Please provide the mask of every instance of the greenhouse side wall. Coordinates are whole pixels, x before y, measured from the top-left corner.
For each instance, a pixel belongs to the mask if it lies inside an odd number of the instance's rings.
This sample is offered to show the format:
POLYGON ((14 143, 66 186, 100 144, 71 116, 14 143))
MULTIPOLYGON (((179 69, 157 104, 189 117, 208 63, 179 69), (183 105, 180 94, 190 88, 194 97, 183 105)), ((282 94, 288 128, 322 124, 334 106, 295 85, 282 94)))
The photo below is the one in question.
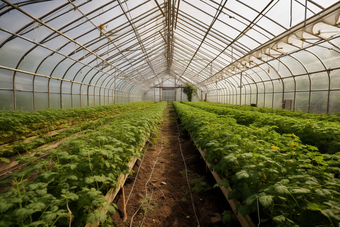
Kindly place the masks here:
POLYGON ((258 107, 279 108, 284 108, 286 100, 292 100, 292 105, 290 110, 314 113, 333 113, 340 112, 340 70, 334 70, 330 72, 330 77, 328 81, 327 73, 310 74, 310 81, 306 75, 305 75, 288 78, 276 81, 252 84, 246 87, 240 91, 235 89, 228 93, 222 93, 222 89, 211 91, 208 94, 208 101, 228 104, 241 105, 249 105, 254 104, 258 107))
POLYGON ((104 105, 118 103, 125 103, 129 102, 142 101, 142 97, 139 93, 134 93, 122 90, 114 90, 114 88, 109 88, 93 85, 94 86, 63 81, 41 77, 23 73, 17 73, 14 80, 13 71, 10 70, 0 69, 0 96, 1 94, 0 107, 1 110, 17 110, 28 111, 41 110, 49 108, 71 108, 104 105))

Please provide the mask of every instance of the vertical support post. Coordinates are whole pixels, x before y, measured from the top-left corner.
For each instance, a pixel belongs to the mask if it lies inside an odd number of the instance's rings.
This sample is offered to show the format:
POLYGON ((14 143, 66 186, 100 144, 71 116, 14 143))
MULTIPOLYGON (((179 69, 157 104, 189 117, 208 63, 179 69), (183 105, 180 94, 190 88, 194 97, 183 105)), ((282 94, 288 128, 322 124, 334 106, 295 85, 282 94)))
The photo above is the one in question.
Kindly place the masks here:
POLYGON ((156 88, 154 88, 154 100, 156 103, 155 92, 156 88))
POLYGON ((89 107, 89 87, 90 87, 88 84, 87 89, 87 107, 89 107))
POLYGON ((60 108, 63 109, 63 105, 62 92, 62 87, 63 81, 61 81, 60 84, 60 108))
POLYGON ((328 83, 328 91, 327 102, 327 106, 326 113, 329 113, 330 96, 331 85, 330 74, 331 73, 330 70, 327 70, 328 80, 329 80, 328 83))
POLYGON ((181 93, 180 100, 182 103, 182 101, 183 87, 182 89, 181 87, 181 93))
POLYGON ((175 77, 175 100, 173 101, 177 101, 177 89, 176 86, 177 88, 176 84, 177 86, 176 79, 175 77))
POLYGON ((48 108, 51 108, 50 101, 50 79, 48 79, 48 92, 47 90, 48 94, 48 108))
MULTIPOLYGON (((280 78, 279 82, 281 79, 282 87, 282 107, 281 108, 285 107, 284 106, 284 100, 285 88, 283 80, 280 78)), ((310 86, 311 88, 311 84, 310 82, 310 86)))
POLYGON ((240 80, 240 104, 241 106, 242 92, 242 73, 241 71, 240 80))
POLYGON ((116 73, 115 71, 114 78, 115 76, 114 81, 114 104, 116 104, 116 98, 117 94, 116 89, 116 80, 117 78, 116 73))
POLYGON ((75 83, 71 82, 71 108, 73 108, 73 84, 75 83))
POLYGON ((16 110, 16 91, 15 80, 16 72, 14 72, 13 77, 13 110, 16 110))
POLYGON ((32 84, 32 88, 33 102, 33 111, 35 111, 35 81, 36 75, 34 75, 33 78, 32 84))

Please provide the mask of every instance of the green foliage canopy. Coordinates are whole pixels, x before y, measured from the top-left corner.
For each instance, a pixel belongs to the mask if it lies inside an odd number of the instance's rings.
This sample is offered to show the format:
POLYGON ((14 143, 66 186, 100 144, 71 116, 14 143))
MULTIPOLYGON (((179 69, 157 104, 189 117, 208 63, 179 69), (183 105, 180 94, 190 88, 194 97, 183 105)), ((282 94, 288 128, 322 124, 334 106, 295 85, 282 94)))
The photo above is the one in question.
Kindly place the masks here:
POLYGON ((185 83, 186 87, 183 90, 183 92, 187 95, 188 99, 188 101, 190 101, 191 103, 193 94, 196 96, 197 96, 197 88, 196 88, 192 85, 188 83, 185 83))

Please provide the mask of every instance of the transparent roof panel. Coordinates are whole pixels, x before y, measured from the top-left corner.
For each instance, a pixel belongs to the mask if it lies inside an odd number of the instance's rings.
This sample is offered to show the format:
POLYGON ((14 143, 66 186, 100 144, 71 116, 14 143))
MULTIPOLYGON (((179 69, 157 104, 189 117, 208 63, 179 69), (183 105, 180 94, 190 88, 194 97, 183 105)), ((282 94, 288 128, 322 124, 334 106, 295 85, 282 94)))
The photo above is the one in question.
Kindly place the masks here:
POLYGON ((307 1, 303 0, 283 1, 266 0, 262 1, 244 0, 199 1, 195 0, 151 0, 122 0, 112 1, 108 0, 44 1, 3 0, 0 6, 0 67, 14 71, 18 69, 28 72, 42 74, 39 76, 63 78, 68 80, 113 87, 113 78, 119 74, 121 88, 130 89, 134 86, 146 91, 160 83, 162 78, 177 78, 201 88, 216 88, 216 83, 222 81, 217 87, 229 86, 236 83, 243 72, 246 78, 244 83, 250 83, 294 76, 337 67, 340 56, 339 47, 339 28, 335 25, 340 21, 336 12, 340 4, 337 0, 323 1, 319 0, 307 1))

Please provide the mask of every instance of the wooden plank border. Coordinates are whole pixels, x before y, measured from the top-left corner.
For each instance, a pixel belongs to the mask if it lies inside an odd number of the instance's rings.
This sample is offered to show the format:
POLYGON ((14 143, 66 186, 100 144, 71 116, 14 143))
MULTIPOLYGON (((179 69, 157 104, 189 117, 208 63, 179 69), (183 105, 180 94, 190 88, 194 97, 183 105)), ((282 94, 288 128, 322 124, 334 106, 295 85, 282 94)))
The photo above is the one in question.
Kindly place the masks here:
MULTIPOLYGON (((230 200, 228 198, 228 193, 232 190, 231 187, 226 188, 223 186, 219 186, 221 190, 228 202, 239 221, 242 226, 243 227, 256 227, 256 226, 252 220, 249 215, 244 216, 239 212, 238 212, 237 216, 235 212, 237 205, 238 203, 239 205, 239 201, 238 201, 234 198, 230 200)), ((218 184, 220 182, 225 179, 222 179, 220 178, 218 174, 214 171, 211 171, 211 172, 215 179, 218 184)), ((198 149, 201 155, 206 163, 207 166, 210 167, 210 164, 206 161, 205 156, 205 151, 203 151, 199 146, 199 148, 195 145, 198 149)), ((191 137, 190 132, 189 135, 193 140, 195 144, 196 144, 195 140, 191 137)))
MULTIPOLYGON (((105 200, 107 201, 103 206, 103 208, 99 209, 99 213, 104 214, 105 214, 109 211, 106 209, 105 208, 108 203, 110 205, 113 201, 117 195, 119 191, 124 185, 129 175, 129 173, 123 174, 125 173, 121 173, 119 177, 118 176, 117 181, 119 184, 117 188, 111 188, 107 193, 105 196, 105 200)), ((135 164, 138 158, 136 157, 134 157, 128 164, 129 170, 131 170, 135 164)), ((100 223, 98 219, 95 223, 88 223, 84 226, 87 227, 98 227, 100 223)), ((147 138, 146 138, 140 151, 144 148, 149 136, 149 134, 147 138)))

